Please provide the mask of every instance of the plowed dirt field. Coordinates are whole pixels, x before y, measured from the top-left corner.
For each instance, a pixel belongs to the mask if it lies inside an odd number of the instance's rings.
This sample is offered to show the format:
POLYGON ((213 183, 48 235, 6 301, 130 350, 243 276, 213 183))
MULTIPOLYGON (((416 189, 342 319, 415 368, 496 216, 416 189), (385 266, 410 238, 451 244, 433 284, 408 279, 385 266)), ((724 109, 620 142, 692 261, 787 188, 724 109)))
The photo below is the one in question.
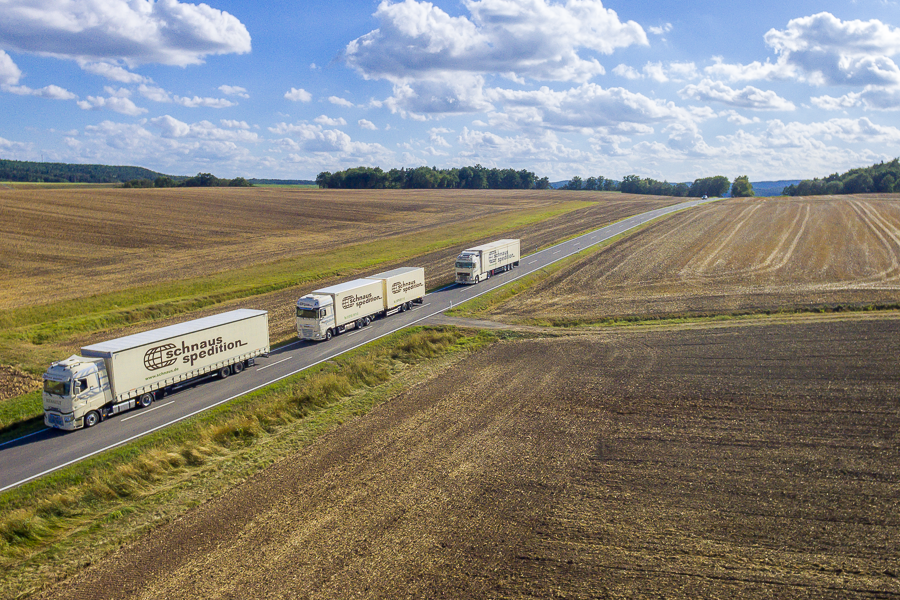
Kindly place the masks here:
POLYGON ((900 301, 900 194, 831 197, 735 199, 718 202, 672 216, 611 247, 557 273, 539 285, 493 310, 498 318, 516 320, 586 320, 637 315, 686 315, 843 306, 897 305, 900 301))
POLYGON ((846 321, 804 320, 797 323, 673 330, 630 330, 575 337, 499 343, 335 431, 244 484, 131 545, 46 594, 46 598, 196 599, 201 598, 887 598, 900 597, 900 463, 898 459, 900 319, 871 318, 846 321))

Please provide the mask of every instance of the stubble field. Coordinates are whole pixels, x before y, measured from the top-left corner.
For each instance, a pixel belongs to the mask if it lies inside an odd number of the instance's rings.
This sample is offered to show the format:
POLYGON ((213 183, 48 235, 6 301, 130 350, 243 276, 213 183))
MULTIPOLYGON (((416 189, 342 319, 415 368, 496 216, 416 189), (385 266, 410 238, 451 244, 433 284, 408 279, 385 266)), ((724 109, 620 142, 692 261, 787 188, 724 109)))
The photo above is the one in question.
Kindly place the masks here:
MULTIPOLYGON (((341 273, 264 294, 241 298, 170 318, 111 330, 88 331, 43 344, 42 353, 64 358, 91 343, 234 308, 255 308, 269 311, 270 335, 273 344, 295 336, 294 307, 297 298, 316 288, 400 266, 424 266, 428 289, 452 281, 454 258, 463 248, 501 237, 521 237, 523 253, 531 252, 567 236, 597 228, 629 216, 678 202, 677 198, 600 193, 568 193, 552 191, 402 191, 292 190, 216 188, 183 190, 0 190, 0 310, 114 292, 122 289, 200 277, 210 273, 291 259, 301 268, 332 252, 375 240, 394 240, 405 249, 423 248, 414 258, 385 262, 367 269, 342 268, 341 273), (526 211, 551 211, 564 208, 560 213, 486 237, 460 242, 454 240, 490 224, 495 227, 526 211), (449 240, 444 248, 429 251, 426 246, 436 240, 449 240), (70 218, 77 211, 80 220, 70 218)), ((23 388, 22 371, 0 364, 0 400, 37 388, 34 374, 23 388)), ((29 365, 25 349, 19 362, 29 365)))
POLYGON ((683 212, 659 222, 629 238, 560 271, 532 289, 487 312, 503 320, 567 323, 586 322, 613 317, 702 315, 802 309, 806 310, 895 306, 900 302, 900 195, 867 195, 805 198, 730 199, 683 212))
POLYGON ((509 598, 887 598, 900 596, 900 516, 900 467, 897 462, 900 320, 872 318, 850 322, 822 320, 740 327, 613 331, 583 336, 499 343, 352 422, 231 491, 120 551, 42 596, 48 598, 509 598))

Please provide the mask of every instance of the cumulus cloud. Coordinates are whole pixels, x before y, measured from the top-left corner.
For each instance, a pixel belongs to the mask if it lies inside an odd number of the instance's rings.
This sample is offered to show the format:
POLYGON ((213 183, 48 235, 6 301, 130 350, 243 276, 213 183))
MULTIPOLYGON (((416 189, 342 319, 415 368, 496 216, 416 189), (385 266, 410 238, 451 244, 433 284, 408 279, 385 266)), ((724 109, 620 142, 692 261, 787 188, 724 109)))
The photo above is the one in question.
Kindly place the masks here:
POLYGON ((131 84, 136 83, 142 83, 148 81, 145 77, 131 72, 119 65, 109 62, 99 62, 79 61, 80 67, 85 71, 105 78, 114 81, 131 84))
POLYGON ((304 161, 296 152, 328 153, 333 155, 334 159, 338 161, 346 159, 362 159, 368 157, 373 164, 390 162, 394 155, 380 144, 370 144, 354 141, 347 133, 334 129, 325 129, 322 125, 306 123, 294 124, 280 123, 274 127, 268 128, 270 132, 287 137, 282 138, 279 142, 283 148, 294 153, 292 160, 299 162, 304 161))
POLYGON ((869 110, 900 111, 900 88, 887 89, 876 86, 867 86, 863 91, 849 93, 840 97, 833 97, 826 95, 811 98, 811 102, 818 107, 827 110, 846 110, 851 108, 860 107, 869 110))
POLYGON ((502 114, 496 114, 492 117, 495 122, 505 121, 510 125, 541 127, 579 131, 634 125, 644 126, 679 121, 693 122, 698 118, 689 111, 678 107, 674 103, 651 99, 643 95, 621 88, 604 88, 595 84, 589 83, 564 91, 554 91, 545 86, 535 91, 491 90, 490 99, 498 104, 502 104, 502 114))
POLYGON ((143 84, 138 87, 138 92, 147 99, 157 102, 164 103, 174 103, 189 108, 203 107, 210 108, 225 108, 237 105, 228 99, 192 96, 194 97, 183 97, 178 95, 174 95, 159 87, 143 84))
POLYGON ((181 3, 176 0, 139 1, 117 0, 94 0, 90 2, 62 2, 55 0, 4 0, 3 5, 3 18, 0 22, 0 45, 19 51, 39 53, 91 63, 96 62, 122 61, 130 67, 151 63, 181 66, 203 63, 206 56, 233 53, 242 54, 250 51, 251 40, 246 28, 238 19, 226 12, 215 9, 206 4, 181 3))
POLYGON ((1 50, 0 51, 0 85, 14 85, 18 83, 22 75, 21 71, 8 54, 1 50))
POLYGON ((360 128, 373 131, 377 131, 378 127, 372 122, 365 119, 361 119, 357 122, 360 128))
POLYGON ((843 21, 825 11, 811 16, 790 20, 785 30, 772 29, 765 36, 766 43, 777 55, 776 61, 754 62, 747 65, 729 64, 717 56, 715 64, 706 69, 707 74, 735 81, 770 79, 797 79, 816 85, 874 86, 884 88, 900 87, 900 68, 892 58, 900 53, 900 30, 878 20, 862 21, 843 21))
POLYGON ((257 142, 258 134, 243 127, 236 128, 232 127, 226 129, 217 127, 212 123, 205 120, 189 124, 167 115, 151 119, 147 122, 165 138, 178 139, 187 139, 222 142, 257 142))
POLYGON ((331 118, 325 115, 322 115, 313 120, 320 125, 335 127, 336 126, 345 126, 347 123, 345 119, 341 118, 331 118))
POLYGON ((310 102, 312 98, 311 94, 304 89, 296 88, 292 87, 289 91, 284 94, 284 97, 289 100, 297 102, 310 102))
POLYGON ((647 37, 641 26, 632 21, 622 23, 615 12, 604 8, 600 1, 569 0, 563 4, 544 0, 525 0, 518 2, 503 0, 466 0, 462 2, 471 16, 453 17, 431 3, 411 0, 395 3, 383 0, 375 13, 379 28, 351 42, 344 51, 344 60, 366 77, 401 82, 426 78, 448 79, 451 73, 465 72, 474 74, 499 73, 544 80, 585 81, 605 71, 596 58, 582 56, 581 51, 611 54, 614 50, 636 44, 648 45, 647 37))
POLYGON ((382 103, 393 112, 418 120, 424 120, 428 114, 453 114, 483 112, 491 109, 492 105, 485 96, 484 79, 481 75, 461 74, 451 80, 431 80, 427 79, 402 83, 394 85, 393 96, 382 103))
POLYGON ((613 69, 613 73, 630 80, 649 79, 662 84, 670 81, 681 82, 696 79, 699 75, 696 64, 692 62, 673 62, 665 63, 661 62, 648 62, 640 71, 623 63, 613 69))
POLYGON ((96 96, 88 96, 86 100, 77 102, 77 105, 84 110, 95 110, 108 109, 123 114, 131 116, 136 116, 148 112, 147 109, 137 106, 126 95, 113 95, 108 97, 96 96))
POLYGON ((791 102, 780 97, 774 91, 765 91, 749 86, 739 90, 733 89, 723 83, 705 79, 696 85, 689 85, 678 92, 684 98, 704 102, 718 102, 734 107, 758 110, 777 110, 788 111, 795 110, 796 106, 791 102))
POLYGON ((250 97, 245 88, 238 86, 225 85, 221 85, 218 89, 224 94, 230 96, 235 96, 246 99, 250 97))
POLYGON ((345 107, 352 107, 355 105, 351 101, 335 96, 329 96, 328 101, 332 104, 345 107))

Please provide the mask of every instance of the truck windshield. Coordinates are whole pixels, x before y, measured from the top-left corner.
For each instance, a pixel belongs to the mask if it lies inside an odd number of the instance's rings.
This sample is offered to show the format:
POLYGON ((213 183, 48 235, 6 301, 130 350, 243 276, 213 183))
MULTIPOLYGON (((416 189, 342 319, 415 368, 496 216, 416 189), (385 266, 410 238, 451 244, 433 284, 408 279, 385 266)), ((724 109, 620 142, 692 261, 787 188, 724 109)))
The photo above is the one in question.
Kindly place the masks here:
POLYGON ((458 261, 456 262, 456 266, 457 268, 466 269, 470 269, 474 268, 474 263, 472 262, 468 262, 458 261))
POLYGON ((68 396, 70 388, 70 381, 61 382, 48 380, 44 380, 44 391, 50 394, 61 396, 68 396))
POLYGON ((318 309, 304 309, 297 307, 296 315, 299 318, 318 319, 318 309))

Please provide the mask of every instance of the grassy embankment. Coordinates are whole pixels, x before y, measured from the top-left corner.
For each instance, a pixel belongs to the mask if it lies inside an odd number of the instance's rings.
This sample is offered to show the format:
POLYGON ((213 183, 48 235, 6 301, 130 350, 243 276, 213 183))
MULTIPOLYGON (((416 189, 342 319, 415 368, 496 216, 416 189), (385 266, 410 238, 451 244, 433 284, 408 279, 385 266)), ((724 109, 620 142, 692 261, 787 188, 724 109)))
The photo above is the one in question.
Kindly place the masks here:
POLYGON ((169 521, 313 442, 319 435, 347 420, 359 416, 411 385, 427 379, 465 355, 497 340, 496 334, 468 332, 452 328, 414 329, 397 333, 178 424, 46 476, 0 495, 0 598, 15 598, 71 575, 158 525, 169 521))
MULTIPOLYGON (((361 243, 301 257, 263 264, 189 280, 160 284, 57 303, 0 311, 0 363, 16 365, 36 375, 42 373, 51 361, 62 359, 49 344, 96 331, 110 331, 113 338, 117 328, 183 315, 233 300, 251 297, 310 283, 332 276, 352 276, 382 264, 412 259, 421 255, 503 233, 556 217, 595 204, 591 202, 569 201, 552 207, 497 214, 474 221, 451 224, 431 232, 427 239, 419 233, 399 236, 390 239, 361 243)), ((41 424, 35 420, 41 415, 40 395, 33 393, 0 402, 0 440, 10 435, 9 428, 15 428, 13 435, 22 434, 24 421, 36 427, 41 424)))

